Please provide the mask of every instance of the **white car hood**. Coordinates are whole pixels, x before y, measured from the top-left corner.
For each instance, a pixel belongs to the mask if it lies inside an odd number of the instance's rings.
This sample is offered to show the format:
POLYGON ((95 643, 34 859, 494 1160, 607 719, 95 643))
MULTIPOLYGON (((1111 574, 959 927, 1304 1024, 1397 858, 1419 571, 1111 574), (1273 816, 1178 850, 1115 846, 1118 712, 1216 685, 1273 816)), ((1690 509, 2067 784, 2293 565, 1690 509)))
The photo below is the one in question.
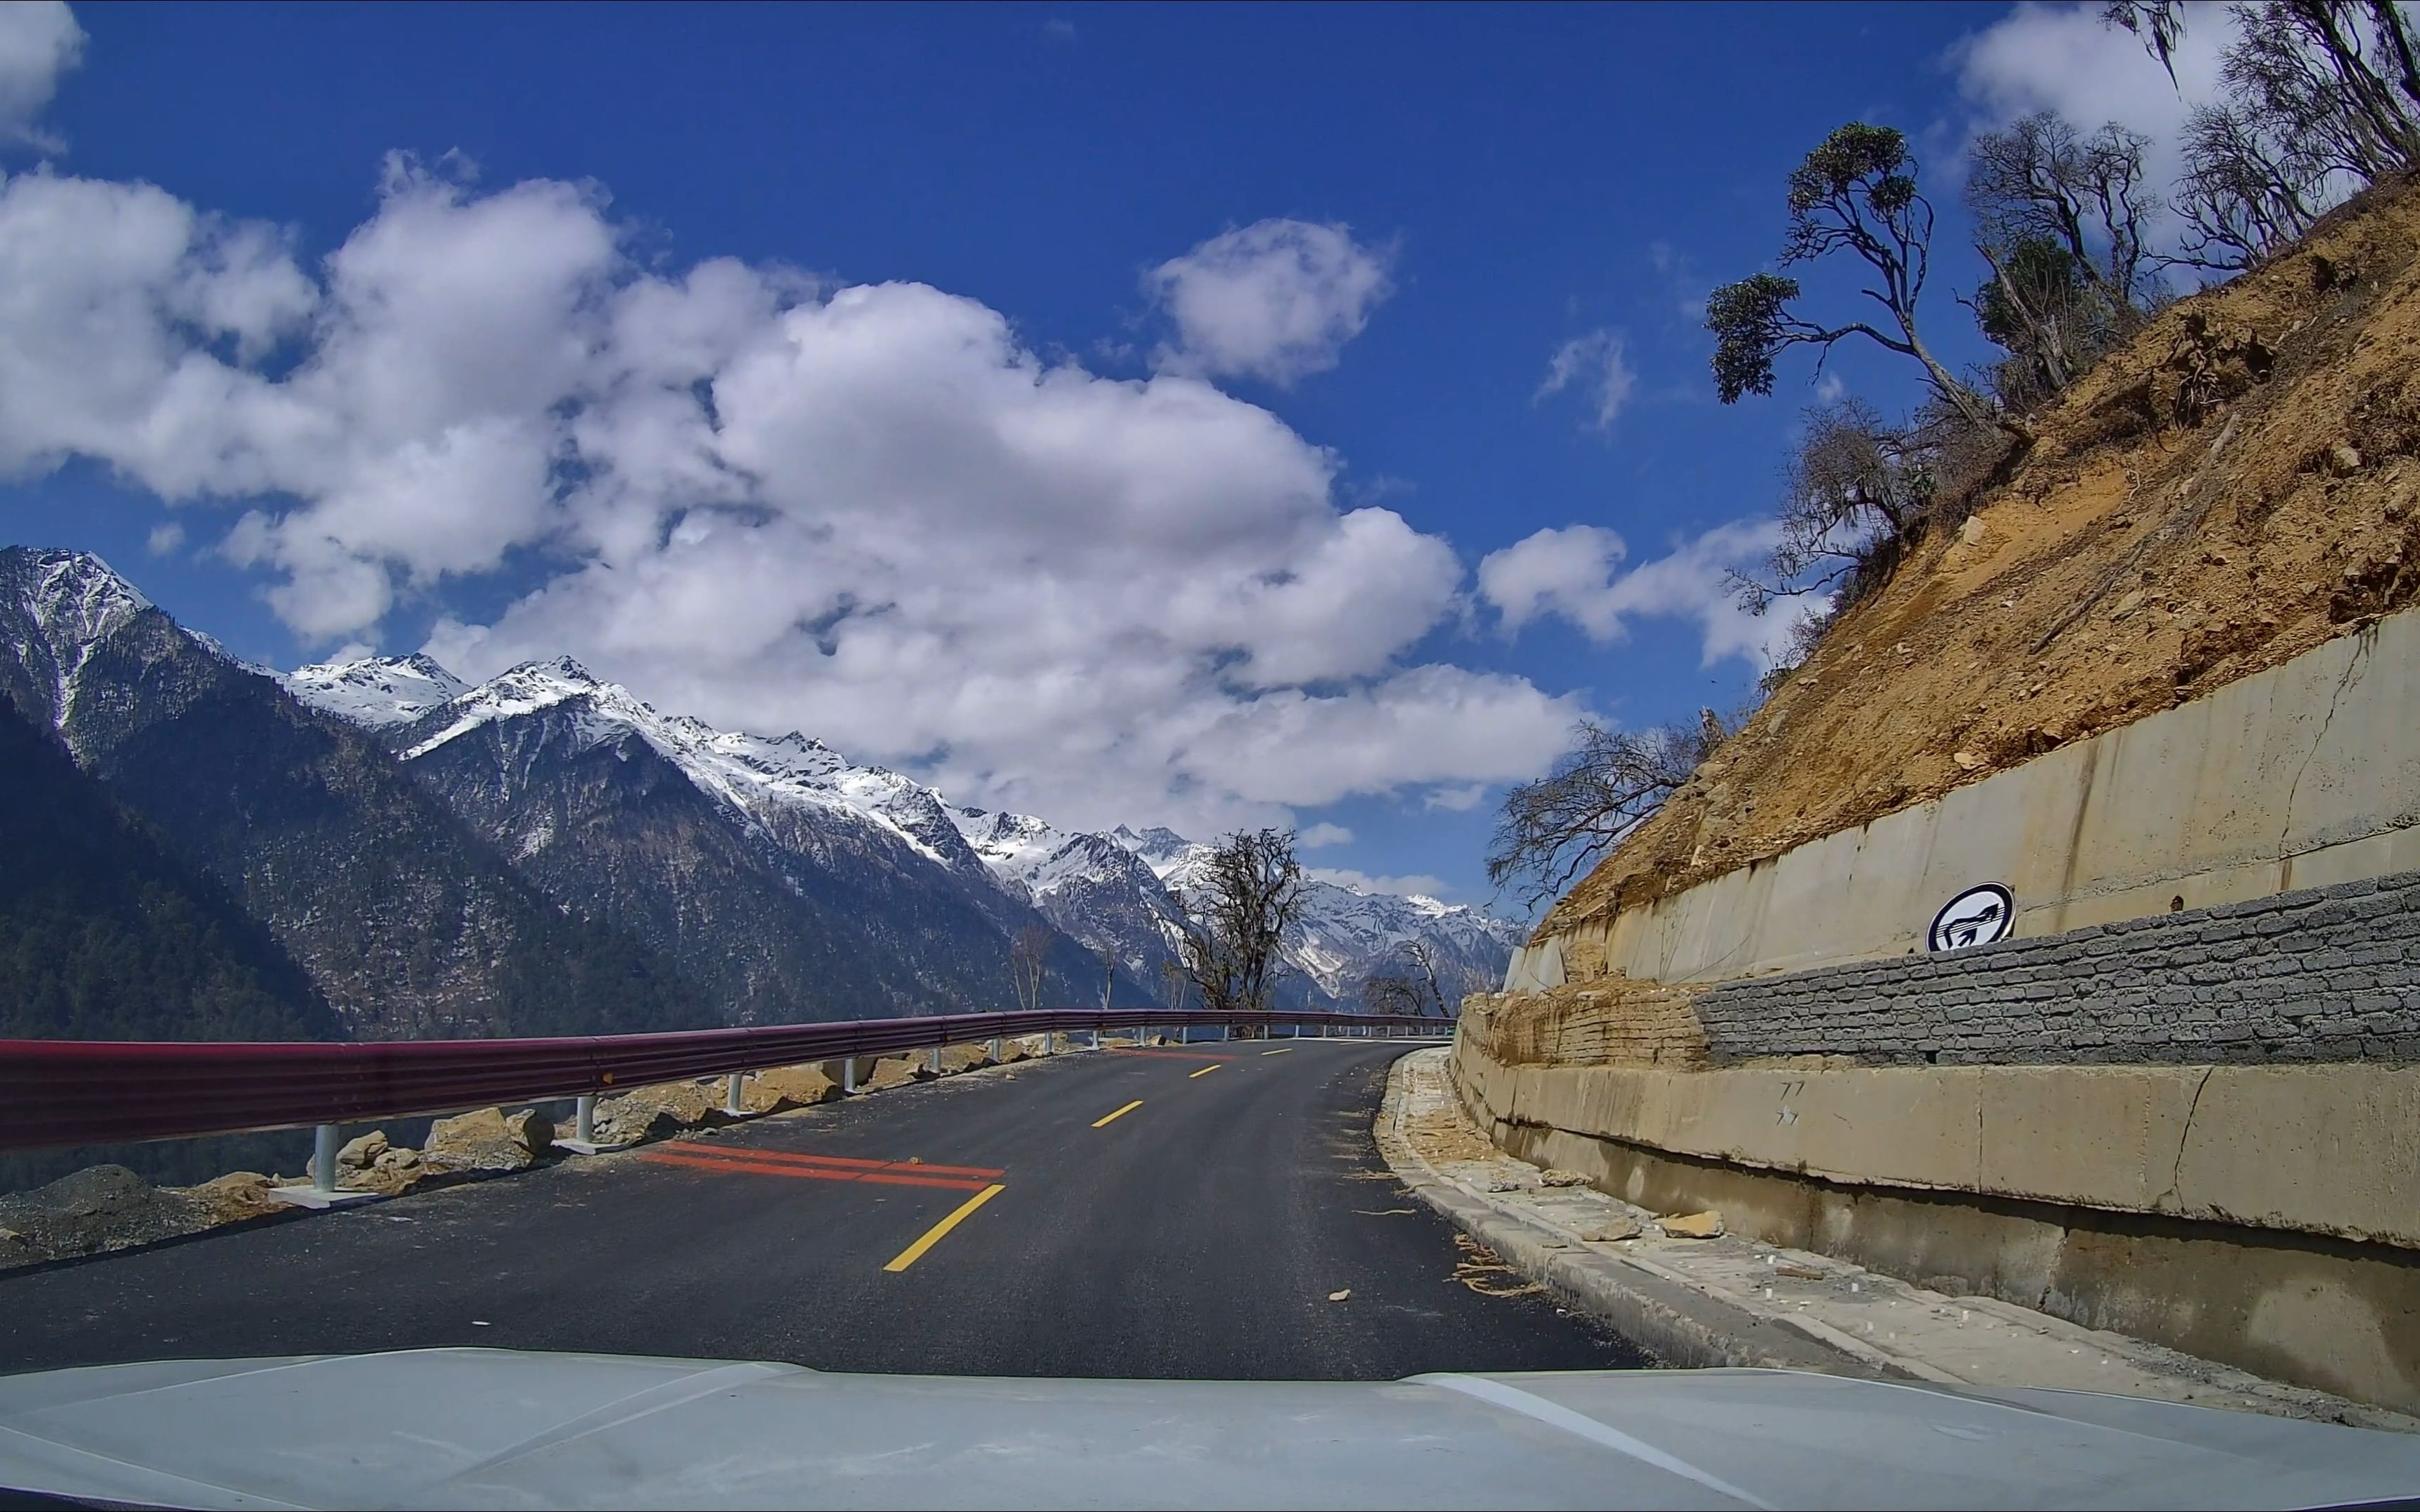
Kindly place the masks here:
POLYGON ((1434 1375, 1384 1383, 1090 1381, 845 1375, 784 1365, 447 1349, 358 1355, 115 1365, 0 1377, 0 1487, 80 1502, 192 1507, 730 1507, 2328 1506, 2420 1497, 2420 1441, 2395 1434, 2095 1395, 2030 1390, 1962 1391, 1762 1370, 1434 1375))

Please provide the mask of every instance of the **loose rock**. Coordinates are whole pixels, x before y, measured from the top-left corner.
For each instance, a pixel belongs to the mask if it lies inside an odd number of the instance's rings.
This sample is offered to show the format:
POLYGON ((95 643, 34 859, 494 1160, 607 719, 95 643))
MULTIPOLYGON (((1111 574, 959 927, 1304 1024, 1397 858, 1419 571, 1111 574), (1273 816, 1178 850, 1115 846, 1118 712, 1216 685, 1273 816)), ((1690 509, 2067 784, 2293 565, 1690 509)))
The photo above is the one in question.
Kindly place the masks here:
POLYGON ((1545 1187, 1554 1188, 1579 1186, 1587 1184, 1587 1179, 1582 1173, 1558 1168, 1546 1170, 1541 1178, 1541 1184, 1545 1187))
POLYGON ((15 1264, 114 1250, 194 1232, 210 1226, 203 1208, 183 1193, 158 1189, 132 1171, 120 1165, 100 1165, 76 1172, 39 1189, 0 1199, 0 1227, 15 1235, 15 1241, 0 1245, 0 1264, 15 1264))
MULTIPOLYGON (((532 1109, 506 1116, 501 1108, 488 1108, 436 1121, 431 1127, 423 1159, 436 1171, 506 1171, 526 1168, 546 1152, 552 1141, 552 1122, 532 1109)), ((387 1179, 396 1180, 402 1174, 390 1167, 387 1179)))
POLYGON ((1658 1227, 1667 1237, 1686 1238, 1718 1238, 1726 1231, 1719 1211, 1707 1211, 1696 1213, 1658 1219, 1658 1227))
POLYGON ((1576 1229, 1579 1238, 1588 1242, 1612 1242, 1635 1238, 1642 1231, 1638 1221, 1624 1215, 1608 1218, 1599 1223, 1576 1229))

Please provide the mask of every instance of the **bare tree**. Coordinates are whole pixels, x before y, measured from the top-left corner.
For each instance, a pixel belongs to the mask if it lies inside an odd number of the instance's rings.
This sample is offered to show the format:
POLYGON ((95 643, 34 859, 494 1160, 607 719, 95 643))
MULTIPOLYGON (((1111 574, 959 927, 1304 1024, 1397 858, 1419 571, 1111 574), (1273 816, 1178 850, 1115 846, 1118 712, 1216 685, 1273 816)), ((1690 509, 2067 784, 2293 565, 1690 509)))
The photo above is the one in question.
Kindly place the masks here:
POLYGON ((1109 1009, 1116 967, 1116 958, 1113 941, 1105 940, 1098 948, 1104 969, 1104 982, 1101 1007, 1105 1012, 1109 1009))
POLYGON ((1559 894, 1614 842, 1654 811, 1728 733, 1713 711, 1703 711, 1698 732, 1655 728, 1636 732, 1617 732, 1593 719, 1582 719, 1573 729, 1573 746, 1547 775, 1508 791, 1485 859, 1487 876, 1497 887, 1512 887, 1525 905, 1533 905, 1559 894))
POLYGON ((1191 979, 1181 961, 1171 959, 1161 962, 1159 968, 1168 995, 1164 999, 1165 1005, 1174 1011, 1183 1011, 1191 984, 1191 979))
POLYGON ((2019 366, 1999 375, 1995 387, 2005 407, 2022 410, 2066 387, 2096 356, 2136 329, 2160 296, 2144 233, 2162 207, 2146 187, 2144 159, 2150 139, 2111 122, 2086 137, 2055 113, 2044 111, 1978 137, 1969 151, 1966 198, 1980 234, 1977 249, 1993 275, 1969 303, 1985 335, 2009 351, 2019 366))
POLYGON ((1191 894, 1181 896, 1179 952, 1187 974, 1201 992, 1204 1008, 1217 1011, 1264 1011, 1270 1003, 1281 966, 1280 951, 1300 918, 1305 879, 1294 853, 1295 838, 1290 831, 1265 828, 1224 836, 1211 850, 1201 884, 1191 894))
POLYGON ((1835 344, 1855 335, 1919 363, 1933 393, 1979 427, 2024 428, 2001 414, 1934 356, 1918 332, 1917 307, 1929 273, 1933 208, 1916 188, 1916 162, 1899 131, 1855 122, 1838 128, 1790 177, 1787 200, 1790 217, 1780 263, 1787 268, 1845 253, 1867 265, 1863 295, 1883 308, 1888 330, 1863 319, 1829 325, 1807 319, 1792 307, 1803 292, 1796 279, 1762 272, 1716 289, 1709 300, 1706 325, 1717 340, 1713 364, 1718 397, 1726 404, 1772 392, 1775 358, 1784 349, 1803 346, 1818 348, 1818 370, 1835 344))
POLYGON ((1369 973, 1360 983, 1359 994, 1364 1011, 1373 1014, 1417 1016, 1426 1012, 1426 988, 1420 979, 1397 965, 1369 973))
POLYGON ((1414 939, 1405 943, 1404 953, 1419 972, 1425 1003, 1434 1007, 1438 1017, 1448 1016, 1435 950, 1427 941, 1414 939))
POLYGON ((2301 237, 2329 202, 2329 170, 2297 140, 2291 129, 2257 110, 2232 102, 2216 106, 2195 106, 2188 115, 2181 141, 2183 171, 2171 200, 2182 227, 2179 252, 2164 259, 2177 265, 2212 272, 2232 273, 2259 266, 2275 249, 2301 237))
POLYGON ((1762 579, 1734 569, 1728 582, 1743 607, 1758 614, 1783 596, 1833 590, 1846 578, 1854 599, 1880 574, 1887 572, 1928 526, 1937 493, 1928 439, 1917 432, 1890 425, 1866 402, 1853 397, 1807 409, 1802 435, 1787 464, 1779 518, 1780 533, 1762 579))
MULTIPOLYGON (((2410 16, 2397 0, 2262 0, 2232 7, 2240 36, 2222 54, 2223 104, 2198 106, 2190 114, 2181 143, 2186 167, 2172 201, 2186 232, 2175 264, 2227 273, 2254 266, 2298 235, 2348 187, 2420 167, 2420 51, 2410 16)), ((2118 0, 2103 8, 2104 21, 2133 32, 2174 76, 2173 54, 2191 13, 2176 0, 2118 0)))
POLYGON ((1020 1007, 1029 1011, 1037 1009, 1047 959, 1054 940, 1053 932, 1040 923, 1032 923, 1020 930, 1012 942, 1010 955, 1012 975, 1020 1007))

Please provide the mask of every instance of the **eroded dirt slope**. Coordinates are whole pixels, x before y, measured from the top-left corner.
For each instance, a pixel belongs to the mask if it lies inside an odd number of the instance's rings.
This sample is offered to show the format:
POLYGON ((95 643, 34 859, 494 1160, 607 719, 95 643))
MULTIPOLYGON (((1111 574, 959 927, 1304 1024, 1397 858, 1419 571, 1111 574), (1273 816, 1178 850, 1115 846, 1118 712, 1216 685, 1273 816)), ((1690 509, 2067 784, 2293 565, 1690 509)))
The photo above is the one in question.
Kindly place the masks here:
POLYGON ((1546 916, 1540 938, 1612 908, 1643 902, 1916 802, 2277 664, 2412 601, 2420 584, 2420 189, 2380 188, 2325 220, 2296 251, 2225 287, 2178 302, 2083 380, 2038 423, 2038 440, 1962 530, 1925 542, 1885 588, 1846 614, 1743 731, 1546 916))

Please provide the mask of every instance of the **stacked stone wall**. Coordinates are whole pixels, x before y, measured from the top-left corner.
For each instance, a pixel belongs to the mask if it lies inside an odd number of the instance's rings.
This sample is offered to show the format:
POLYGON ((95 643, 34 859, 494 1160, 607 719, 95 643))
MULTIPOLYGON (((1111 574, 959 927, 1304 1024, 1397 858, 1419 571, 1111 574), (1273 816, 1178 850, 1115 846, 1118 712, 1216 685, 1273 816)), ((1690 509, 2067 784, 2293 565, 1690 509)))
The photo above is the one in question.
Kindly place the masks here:
POLYGON ((2258 1064, 2332 1061, 2420 1062, 2420 872, 2408 872, 2209 907, 2133 918, 2040 938, 2016 939, 1959 952, 1899 957, 1720 984, 1699 992, 1693 1007, 1714 1065, 1799 1055, 1845 1057, 1859 1064, 2164 1063, 2258 1064))

